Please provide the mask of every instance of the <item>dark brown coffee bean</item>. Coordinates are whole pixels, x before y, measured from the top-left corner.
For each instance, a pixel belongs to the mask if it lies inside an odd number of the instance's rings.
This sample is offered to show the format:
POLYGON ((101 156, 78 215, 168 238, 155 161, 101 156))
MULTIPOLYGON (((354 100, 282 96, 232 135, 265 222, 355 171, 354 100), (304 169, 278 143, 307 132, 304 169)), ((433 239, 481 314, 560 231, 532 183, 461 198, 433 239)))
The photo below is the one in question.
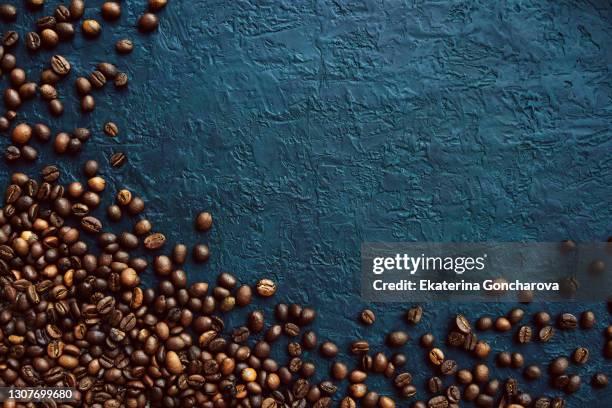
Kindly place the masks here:
POLYGON ((421 306, 411 307, 406 313, 405 316, 405 320, 410 324, 415 325, 419 323, 421 321, 423 313, 423 310, 421 306))
POLYGON ((371 325, 375 322, 376 318, 374 312, 369 309, 365 309, 361 311, 360 316, 360 321, 365 325, 371 325))
POLYGON ((566 385, 564 389, 566 393, 574 393, 578 391, 581 387, 581 378, 577 375, 573 375, 569 376, 569 381, 567 385, 566 385))
POLYGON ((302 344, 304 348, 309 350, 314 349, 317 345, 317 336, 315 332, 313 331, 308 331, 303 334, 302 339, 302 344))
POLYGON ((539 327, 541 327, 545 326, 549 324, 551 319, 550 315, 546 312, 539 312, 535 314, 534 319, 535 324, 539 327))
POLYGON ((394 382, 394 386, 401 389, 411 384, 412 382, 412 376, 409 372, 406 372, 399 374, 395 377, 394 382))
POLYGON ((120 89, 125 87, 128 85, 129 79, 127 74, 123 72, 121 72, 116 75, 114 82, 115 87, 120 89))
POLYGON ((206 262, 210 257, 210 252, 208 246, 204 244, 199 244, 194 246, 192 251, 194 260, 199 263, 206 262))
POLYGON ((6 32, 5 32, 2 38, 2 45, 5 47, 9 48, 17 44, 19 40, 19 35, 16 31, 10 30, 6 32))
POLYGON ((427 387, 430 393, 435 394, 436 394, 442 391, 443 385, 442 380, 438 377, 433 377, 429 378, 427 382, 427 387))
POLYGON ((159 23, 156 15, 152 13, 147 12, 140 16, 138 23, 138 27, 141 32, 148 33, 153 31, 157 29, 159 23))
POLYGON ((51 67, 55 73, 61 76, 67 75, 71 71, 71 66, 67 59, 60 55, 54 55, 51 59, 51 67))
POLYGON ((133 48, 133 44, 131 40, 127 39, 121 39, 116 42, 115 47, 117 52, 121 54, 128 54, 132 52, 133 48))
POLYGON ((558 323, 559 328, 563 330, 572 330, 576 328, 578 323, 577 320, 576 316, 570 313, 564 313, 559 316, 558 323))
POLYGON ((466 341, 466 336, 463 334, 459 332, 455 331, 452 331, 448 334, 447 339, 447 344, 454 347, 463 347, 466 341))
POLYGON ((146 249, 151 250, 156 250, 160 248, 165 245, 166 241, 166 237, 163 234, 159 233, 153 233, 145 238, 144 241, 144 245, 146 249))
POLYGON ((81 108, 83 112, 90 112, 94 110, 95 106, 95 101, 92 95, 86 95, 82 98, 81 103, 81 108))
POLYGON ((572 355, 572 358, 575 364, 584 364, 588 361, 589 357, 589 352, 587 348, 583 347, 579 347, 574 350, 574 351, 572 355))
POLYGON ((593 375, 592 379, 592 383, 593 387, 598 388, 603 388, 607 387, 608 383, 608 377, 606 374, 602 373, 598 373, 593 375))
POLYGON ((524 325, 525 326, 521 326, 517 334, 517 339, 519 343, 524 344, 528 343, 531 341, 532 335, 532 329, 530 326, 524 325))
POLYGON ((59 178, 60 174, 58 167, 53 165, 49 165, 44 167, 41 171, 41 173, 43 180, 50 183, 54 182, 59 178))
POLYGON ((429 360, 430 360, 432 364, 439 366, 444 362, 444 358, 445 358, 444 354, 442 350, 438 348, 433 348, 429 353, 429 360))
POLYGON ((457 372, 458 366, 458 364, 453 360, 445 360, 440 367, 440 370, 442 374, 447 375, 453 375, 457 372))
POLYGON ((565 372, 569 365, 569 360, 565 357, 558 357, 551 362, 549 366, 549 371, 551 375, 557 376, 565 373, 565 372))
POLYGON ((551 340, 554 335, 554 328, 551 326, 545 326, 540 329, 539 334, 539 338, 541 342, 547 342, 551 340))
POLYGON ((401 347, 405 345, 408 341, 409 337, 407 333, 403 331, 396 331, 389 333, 387 336, 387 345, 394 348, 401 347))
POLYGON ((351 353, 357 355, 362 355, 367 353, 370 349, 369 343, 363 340, 359 340, 352 343, 351 342, 350 351, 351 353))
POLYGON ((109 164, 114 168, 119 168, 123 166, 127 161, 127 157, 124 153, 120 152, 119 152, 112 154, 109 159, 109 164))
POLYGON ((465 334, 469 334, 472 330, 471 325, 466 317, 460 314, 457 314, 455 320, 455 324, 457 328, 461 333, 465 334))
POLYGON ((121 7, 119 3, 110 1, 103 3, 101 9, 101 13, 104 19, 109 21, 113 21, 118 19, 121 15, 121 7))
POLYGON ((526 379, 531 380, 535 380, 540 378, 541 376, 541 370, 539 366, 535 365, 529 365, 524 369, 523 374, 526 379))
POLYGON ((107 122, 104 126, 103 130, 107 135, 111 137, 115 137, 118 135, 119 131, 118 126, 113 122, 107 122))
POLYGON ((590 329, 594 327, 596 322, 596 318, 594 312, 590 311, 586 311, 581 314, 580 323, 581 327, 584 329, 590 329))
POLYGON ((338 353, 338 347, 333 343, 329 341, 325 341, 327 342, 322 343, 320 347, 320 352, 323 357, 328 358, 335 358, 338 353))
POLYGON ((3 21, 7 22, 11 22, 15 20, 17 16, 17 9, 14 5, 6 3, 2 3, 4 4, 0 4, 0 17, 3 21))
POLYGON ((106 76, 101 72, 97 70, 94 70, 90 75, 89 80, 93 87, 98 89, 103 87, 106 83, 106 76))
POLYGON ((102 225, 101 221, 96 218, 91 216, 86 216, 88 217, 84 217, 81 221, 81 225, 86 232, 93 233, 98 233, 102 230, 102 225))
MULTIPOLYGON (((88 19, 84 20, 81 27, 83 33, 85 37, 90 38, 94 38, 100 35, 101 31, 101 25, 95 20, 91 19, 88 19)), ((71 13, 72 15, 72 11, 71 9, 71 13)))
POLYGON ((387 368, 389 363, 387 357, 381 352, 377 352, 372 358, 372 370, 376 373, 384 373, 387 368))
POLYGON ((434 345, 435 341, 435 339, 434 335, 430 333, 427 333, 421 336, 420 342, 421 346, 426 348, 430 348, 434 345))

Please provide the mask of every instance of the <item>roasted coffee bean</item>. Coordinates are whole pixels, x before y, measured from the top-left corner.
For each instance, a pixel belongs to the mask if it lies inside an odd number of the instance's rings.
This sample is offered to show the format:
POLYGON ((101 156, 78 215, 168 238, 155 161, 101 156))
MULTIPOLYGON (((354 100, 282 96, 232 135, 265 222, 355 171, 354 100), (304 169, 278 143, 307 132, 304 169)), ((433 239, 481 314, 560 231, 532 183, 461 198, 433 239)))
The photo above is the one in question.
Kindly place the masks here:
POLYGON ((110 1, 103 3, 101 9, 101 13, 104 19, 109 21, 113 21, 118 19, 121 15, 121 8, 120 4, 115 2, 110 1))
POLYGON ((408 341, 409 337, 407 333, 403 331, 396 331, 389 333, 387 336, 387 345, 394 348, 401 347, 405 345, 408 341))
POLYGON ((2 39, 2 45, 5 47, 9 48, 17 44, 19 40, 19 35, 16 31, 10 30, 6 32, 5 32, 2 39))
POLYGON ((471 325, 466 317, 460 314, 457 314, 455 320, 455 324, 457 328, 461 333, 465 334, 469 334, 472 330, 471 325))
POLYGON ((323 357, 328 358, 335 358, 338 353, 338 347, 333 343, 329 341, 326 341, 321 344, 320 348, 320 352, 323 357))
POLYGON ((573 375, 569 376, 569 381, 567 385, 566 385, 564 389, 566 393, 574 393, 578 391, 581 387, 581 378, 577 375, 573 375))
POLYGON ((589 357, 589 352, 587 348, 583 347, 579 347, 574 350, 574 351, 572 355, 572 358, 575 364, 584 364, 588 361, 589 357))
POLYGON ((128 54, 132 52, 133 48, 133 44, 131 40, 127 39, 121 39, 116 42, 115 47, 116 51, 121 54, 128 54))
POLYGON ((67 59, 60 55, 54 55, 51 59, 51 67, 55 73, 61 76, 67 75, 71 71, 71 66, 67 59))
POLYGON ((445 357, 443 351, 438 348, 433 348, 429 353, 429 359, 433 364, 438 366, 442 365, 443 362, 445 357))
POLYGON ((521 326, 517 334, 517 339, 519 343, 524 344, 528 343, 531 341, 532 335, 532 329, 530 326, 524 325, 525 326, 521 326))
POLYGON ((453 375, 457 372, 458 366, 455 360, 446 360, 441 364, 440 369, 441 373, 445 375, 453 375))
POLYGON ((394 382, 394 386, 401 389, 411 384, 412 382, 412 376, 409 372, 406 372, 399 374, 395 377, 394 382))
POLYGON ((541 376, 541 369, 536 365, 529 365, 524 369, 523 374, 526 379, 531 380, 535 380, 540 378, 541 376))
POLYGON ((376 318, 376 317, 373 311, 369 309, 365 309, 361 311, 360 316, 360 321, 365 325, 371 325, 375 322, 376 318))
POLYGON ((107 135, 111 137, 115 137, 118 135, 119 131, 118 126, 113 122, 107 122, 104 126, 104 131, 107 135))
POLYGON ((602 373, 597 373, 593 375, 592 380, 592 385, 596 388, 603 388, 607 387, 608 383, 608 377, 606 374, 602 373))
POLYGON ((577 320, 576 316, 570 313, 564 313, 559 316, 558 323, 558 327, 563 330, 572 330, 576 328, 578 323, 577 320))
MULTIPOLYGON (((100 35, 101 31, 101 25, 95 20, 91 19, 88 19, 84 20, 81 27, 83 33, 85 37, 90 38, 94 38, 100 35)), ((71 9, 71 13, 72 15, 72 11, 71 9)))
POLYGON ((427 382, 427 386, 430 393, 435 394, 441 392, 443 385, 442 380, 438 377, 433 377, 429 378, 427 382))
POLYGON ((569 365, 569 360, 565 357, 558 357, 551 362, 549 366, 549 373, 552 375, 558 376, 559 375, 564 374, 569 365))
POLYGON ((127 157, 124 153, 120 152, 119 152, 112 154, 109 159, 109 164, 114 168, 119 168, 123 166, 127 161, 127 157))
POLYGON ((194 246, 193 251, 193 257, 195 261, 200 263, 205 262, 210 258, 210 252, 208 246, 204 244, 199 244, 194 246))
POLYGON ((114 82, 115 87, 119 89, 125 88, 128 85, 129 79, 127 74, 123 72, 119 72, 116 76, 114 82))
POLYGON ((141 32, 148 33, 153 31, 157 29, 159 23, 156 15, 152 13, 147 12, 140 16, 138 23, 138 27, 141 32))
POLYGON ((81 225, 86 232, 93 233, 98 233, 102 230, 102 225, 101 221, 96 218, 91 216, 86 216, 88 217, 84 217, 81 221, 81 225))
POLYGON ((498 331, 504 332, 510 330, 512 326, 509 320, 505 317, 500 317, 496 319, 495 324, 495 329, 498 331))
POLYGON ((547 342, 551 340, 554 335, 554 328, 551 326, 545 326, 540 329, 539 334, 539 338, 541 342, 547 342))
POLYGON ((352 343, 351 342, 350 351, 351 353, 357 355, 362 355, 368 353, 370 349, 369 343, 367 341, 359 340, 352 343))
POLYGON ((430 348, 434 345, 435 341, 435 339, 434 335, 430 333, 427 333, 421 336, 420 342, 421 346, 425 347, 426 348, 430 348))
POLYGON ((581 314, 580 323, 581 328, 586 329, 590 329, 594 327, 596 322, 596 318, 594 312, 590 311, 586 311, 581 314))
POLYGON ((421 306, 411 307, 405 314, 405 319, 408 323, 413 325, 417 324, 421 321, 423 313, 423 310, 421 306))
POLYGON ((519 368, 523 366, 524 362, 524 358, 521 353, 515 352, 511 354, 511 366, 514 368, 519 368))
POLYGON ((502 352, 498 354, 497 359, 497 364, 501 367, 508 367, 511 365, 512 361, 511 354, 508 352, 502 352))
POLYGON ((449 406, 449 402, 446 396, 440 395, 430 399, 427 404, 428 408, 448 408, 449 406))
POLYGON ((276 291, 276 285, 272 280, 268 279, 262 279, 257 283, 256 288, 257 292, 259 296, 265 297, 269 297, 274 295, 276 291))
POLYGON ((459 332, 455 331, 452 331, 448 334, 447 339, 447 344, 454 347, 463 347, 466 341, 466 336, 463 334, 459 332))

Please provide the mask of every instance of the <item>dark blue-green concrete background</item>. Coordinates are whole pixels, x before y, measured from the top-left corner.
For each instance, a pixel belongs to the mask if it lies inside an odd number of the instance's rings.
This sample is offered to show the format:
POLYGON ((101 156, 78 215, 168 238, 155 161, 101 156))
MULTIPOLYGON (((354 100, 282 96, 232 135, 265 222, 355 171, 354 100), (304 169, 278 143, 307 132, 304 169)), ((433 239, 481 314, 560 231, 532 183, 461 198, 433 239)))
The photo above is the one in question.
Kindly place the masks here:
MULTIPOLYGON (((85 157, 104 161, 114 151, 125 151, 130 163, 120 170, 102 169, 113 193, 125 185, 147 200, 147 215, 171 242, 209 242, 213 255, 208 265, 187 265, 190 280, 213 279, 219 271, 230 271, 251 284, 264 275, 274 278, 281 286, 276 299, 313 305, 321 312, 317 325, 321 339, 334 338, 344 347, 357 336, 382 345, 385 331, 406 327, 401 317, 408 304, 370 305, 379 316, 375 326, 365 329, 355 322, 358 311, 365 306, 359 299, 359 245, 365 241, 553 241, 569 238, 581 241, 606 240, 611 231, 611 218, 612 8, 609 1, 172 1, 162 13, 159 32, 145 36, 137 34, 133 26, 146 1, 122 2, 123 15, 118 23, 105 23, 100 41, 75 40, 58 48, 74 65, 69 80, 58 87, 67 108, 64 117, 49 121, 56 132, 87 125, 96 131, 78 160, 56 157, 50 146, 42 147, 38 166, 22 166, 30 172, 48 162, 59 163, 71 181, 85 157), (87 74, 103 59, 115 63, 131 77, 128 91, 118 93, 111 85, 95 94, 97 109, 93 115, 81 116, 72 86, 75 76, 87 74), (210 234, 197 234, 192 227, 193 216, 201 210, 211 210, 216 222, 210 234), (113 42, 128 35, 137 44, 131 56, 117 56, 113 42), (104 136, 100 127, 110 119, 121 127, 116 140, 104 136)), ((591 348, 591 362, 583 367, 571 366, 570 371, 581 374, 585 385, 567 406, 610 407, 611 390, 595 391, 587 384, 597 369, 612 374, 610 363, 602 361, 603 330, 611 321, 604 304, 590 305, 530 305, 526 310, 577 311, 593 308, 599 317, 596 330, 558 334, 550 344, 519 347, 529 363, 541 363, 581 345, 591 348)), ((512 305, 428 304, 422 325, 407 329, 416 340, 427 329, 442 337, 449 317, 460 311, 470 315, 506 313, 512 305)), ((421 384, 431 374, 415 339, 405 348, 421 399, 429 398, 421 384)), ((16 53, 30 75, 37 77, 53 52, 46 51, 30 56, 23 50, 16 53)), ((48 120, 44 103, 31 101, 19 113, 24 121, 48 120)), ((497 352, 511 348, 510 335, 483 334, 497 352)), ((23 37, 40 13, 21 16, 15 26, 23 37)), ((542 380, 522 385, 534 395, 547 393, 547 374, 542 380)), ((368 384, 387 393, 392 390, 382 378, 371 378, 368 384)), ((99 18, 99 1, 88 1, 86 16, 99 18)), ((473 366, 475 359, 458 357, 463 366, 473 366)), ((496 370, 499 379, 519 372, 496 370)), ((325 374, 327 363, 310 354, 319 364, 325 374)), ((60 2, 47 1, 47 13, 60 2)))

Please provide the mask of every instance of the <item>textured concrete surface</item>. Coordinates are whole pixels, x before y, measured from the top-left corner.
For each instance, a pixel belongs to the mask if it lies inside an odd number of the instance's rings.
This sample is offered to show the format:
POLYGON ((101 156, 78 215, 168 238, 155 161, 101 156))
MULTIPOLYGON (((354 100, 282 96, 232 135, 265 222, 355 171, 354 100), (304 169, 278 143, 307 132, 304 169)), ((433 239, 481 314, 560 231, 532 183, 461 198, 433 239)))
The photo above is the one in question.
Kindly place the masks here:
MULTIPOLYGON (((264 275, 272 276, 281 285, 278 298, 315 305, 321 311, 321 338, 334 337, 344 346, 356 335, 381 344, 384 330, 405 327, 400 316, 407 305, 374 305, 380 321, 367 331, 353 321, 363 304, 359 298, 359 245, 364 241, 509 241, 524 240, 555 241, 569 237, 583 241, 607 239, 611 229, 611 62, 612 9, 608 1, 176 1, 161 13, 160 31, 150 36, 136 35, 132 26, 146 2, 123 2, 124 14, 118 23, 105 23, 101 41, 78 40, 59 49, 74 64, 71 79, 59 87, 68 112, 51 123, 56 131, 83 125, 97 129, 82 158, 103 159, 117 150, 128 152, 130 164, 119 170, 103 169, 115 190, 126 185, 146 197, 149 217, 172 242, 208 241, 213 255, 209 265, 188 267, 191 279, 211 278, 224 269, 252 282, 264 275), (104 59, 114 62, 131 76, 129 90, 120 94, 110 87, 95 94, 98 107, 93 115, 80 117, 71 81, 104 59), (201 208, 213 211, 216 225, 210 235, 196 235, 190 222, 201 208), (135 37, 136 50, 126 58, 115 55, 112 43, 123 36, 135 37), (120 137, 110 140, 99 130, 108 119, 120 124, 120 137)), ((529 363, 543 363, 547 358, 568 353, 577 345, 589 345, 594 363, 570 370, 582 374, 585 384, 596 370, 612 371, 601 359, 602 330, 611 320, 603 305, 546 306, 550 311, 596 309, 599 319, 596 331, 561 334, 537 357, 538 345, 521 347, 529 363)), ((422 325, 408 330, 416 338, 429 329, 441 336, 446 318, 456 312, 503 314, 509 306, 430 304, 422 325)), ((567 406, 609 406, 601 399, 612 394, 585 386, 567 406)), ((420 350, 406 349, 418 385, 430 374, 420 350)), ((43 103, 29 103, 22 117, 34 121, 46 116, 43 103)), ((52 54, 48 51, 35 56, 27 72, 35 76, 52 54)), ((510 347, 509 338, 488 334, 496 352, 510 347)), ((523 388, 535 395, 545 391, 548 376, 523 388)), ((35 17, 23 15, 17 24, 23 36, 35 17)), ((77 175, 78 160, 61 161, 64 170, 77 175)), ((98 16, 99 1, 91 1, 86 16, 98 16)), ((382 379, 372 378, 370 385, 390 392, 382 379)), ((60 161, 45 147, 41 161, 60 161)), ((521 373, 501 370, 500 378, 521 373)), ((475 363, 469 358, 459 358, 464 365, 475 363)), ((417 396, 428 398, 422 388, 417 396)))

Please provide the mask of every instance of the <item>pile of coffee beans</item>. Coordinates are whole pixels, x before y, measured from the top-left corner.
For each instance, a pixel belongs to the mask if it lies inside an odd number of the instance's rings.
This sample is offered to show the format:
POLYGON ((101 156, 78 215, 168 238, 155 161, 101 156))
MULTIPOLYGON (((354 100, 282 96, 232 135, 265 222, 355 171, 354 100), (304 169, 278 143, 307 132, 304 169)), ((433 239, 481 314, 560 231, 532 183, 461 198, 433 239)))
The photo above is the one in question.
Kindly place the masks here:
MULTIPOLYGON (((424 317, 423 306, 413 306, 404 313, 405 328, 384 333, 374 346, 362 338, 352 338, 346 360, 333 339, 321 339, 312 326, 318 312, 306 305, 278 303, 272 306, 265 301, 276 296, 277 284, 265 276, 252 284, 241 283, 231 273, 221 273, 214 282, 190 282, 184 268, 189 256, 201 264, 211 257, 207 243, 169 245, 165 234, 144 217, 145 201, 133 191, 108 185, 95 159, 83 163, 83 179, 62 184, 60 165, 46 165, 37 178, 18 172, 12 174, 0 213, 0 386, 29 387, 67 386, 77 391, 73 403, 45 402, 46 407, 138 408, 161 407, 328 408, 336 402, 342 408, 392 408, 409 405, 415 408, 453 408, 466 401, 483 408, 563 408, 566 398, 584 385, 575 369, 602 355, 612 360, 612 325, 606 329, 603 353, 578 344, 570 355, 560 355, 541 367, 514 349, 493 354, 493 348, 480 334, 489 331, 514 338, 516 345, 553 342, 556 331, 589 330, 595 328, 596 314, 586 310, 579 316, 565 312, 554 318, 543 310, 528 319, 524 310, 518 307, 501 316, 482 316, 474 320, 457 313, 441 341, 431 333, 418 333, 420 349, 409 344, 424 317), (423 386, 414 384, 406 350, 427 360, 432 373, 423 386), (558 395, 531 396, 528 385, 547 376, 558 395), (396 392, 384 396, 367 384, 369 377, 385 377, 396 392), (495 378, 495 366, 517 370, 517 378, 495 378), (476 363, 464 367, 451 355, 464 352, 476 363), (245 323, 229 324, 240 308, 248 311, 245 323), (132 220, 130 230, 114 232, 113 222, 132 220), (141 277, 153 273, 158 280, 154 287, 145 287, 141 277), (100 210, 102 194, 113 194, 115 202, 100 210), (328 370, 318 367, 312 355, 328 360, 328 370), (253 298, 260 298, 265 307, 253 308, 253 298), (383 343, 391 353, 380 351, 383 343)), ((85 127, 55 133, 46 123, 13 123, 23 102, 39 95, 53 116, 63 115, 64 105, 55 85, 74 74, 70 60, 55 53, 40 74, 40 82, 29 81, 13 54, 5 51, 19 44, 19 32, 5 31, 0 48, 0 70, 9 77, 4 93, 5 113, 0 119, 0 132, 7 132, 11 142, 4 152, 7 163, 36 161, 38 152, 31 142, 51 142, 57 155, 78 154, 93 133, 85 127)), ((50 50, 77 35, 75 25, 88 40, 99 37, 104 27, 100 21, 116 21, 122 17, 121 2, 104 2, 99 9, 101 19, 87 15, 84 0, 74 0, 37 19, 34 30, 24 34, 25 47, 31 52, 50 50)), ((116 88, 125 89, 129 79, 113 62, 100 62, 92 71, 77 75, 74 84, 84 115, 95 110, 94 92, 113 82, 116 88)), ((148 9, 133 23, 142 34, 158 29, 158 12, 166 6, 166 0, 148 0, 148 9)), ((364 309, 355 317, 370 333, 379 330, 374 310, 364 309)), ((195 216, 194 228, 204 234, 213 228, 213 215, 205 210, 195 216)), ((16 6, 0 3, 0 19, 9 24, 19 18, 16 6)), ((135 46, 131 38, 122 38, 113 45, 118 55, 129 54, 135 46)), ((127 155, 116 151, 107 157, 111 169, 127 164, 127 155)), ((608 387, 608 375, 602 372, 593 374, 589 381, 593 388, 608 387)), ((113 139, 121 134, 118 125, 107 121, 100 130, 113 139)), ((45 0, 26 0, 29 10, 41 9, 45 0)), ((571 251, 576 245, 571 241, 562 242, 562 251, 571 251)), ((29 407, 35 405, 6 402, 4 407, 29 407)), ((606 267, 598 264, 592 267, 600 271, 606 267)))

